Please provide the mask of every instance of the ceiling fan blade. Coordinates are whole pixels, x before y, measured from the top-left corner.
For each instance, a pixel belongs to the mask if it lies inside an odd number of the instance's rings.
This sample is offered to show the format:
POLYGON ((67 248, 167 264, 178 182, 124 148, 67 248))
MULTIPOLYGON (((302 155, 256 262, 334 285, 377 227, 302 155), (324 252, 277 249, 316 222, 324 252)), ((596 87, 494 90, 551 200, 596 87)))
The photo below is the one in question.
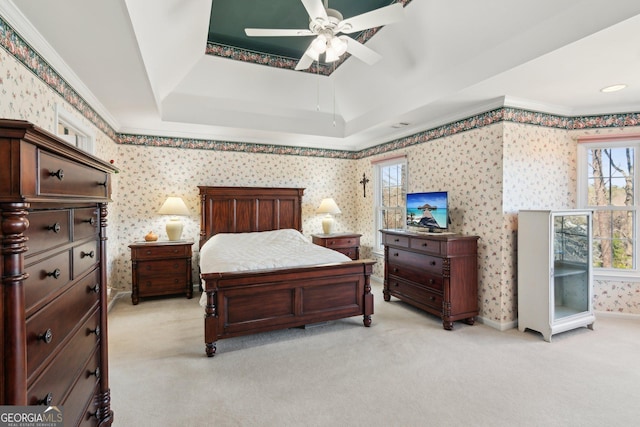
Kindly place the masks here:
POLYGON ((300 59, 295 68, 296 71, 308 69, 312 64, 314 60, 314 59, 309 56, 305 53, 300 59))
POLYGON ((320 18, 325 21, 329 19, 323 4, 323 0, 301 0, 308 14, 312 21, 316 19, 316 18, 320 18))
POLYGON ((245 28, 245 35, 253 37, 276 37, 299 36, 312 36, 316 34, 307 29, 272 29, 250 28, 245 28))
POLYGON ((361 60, 367 64, 372 65, 381 59, 383 57, 381 55, 357 41, 347 36, 342 35, 338 37, 347 43, 347 52, 361 60))
POLYGON ((391 5, 358 15, 344 20, 339 24, 340 32, 348 34, 397 22, 403 19, 404 15, 404 7, 399 2, 391 5))

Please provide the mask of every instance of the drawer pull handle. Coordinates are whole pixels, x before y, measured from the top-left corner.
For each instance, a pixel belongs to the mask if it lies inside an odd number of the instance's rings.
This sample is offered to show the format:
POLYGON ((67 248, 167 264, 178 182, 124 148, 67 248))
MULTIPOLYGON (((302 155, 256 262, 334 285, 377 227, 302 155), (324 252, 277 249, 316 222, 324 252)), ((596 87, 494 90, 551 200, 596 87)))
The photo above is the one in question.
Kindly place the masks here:
POLYGON ((61 227, 59 223, 56 223, 50 226, 47 226, 46 229, 49 230, 53 231, 55 233, 59 233, 61 229, 61 227))
POLYGON ((89 332, 94 334, 99 337, 101 332, 100 326, 99 325, 94 329, 90 329, 89 332))
POLYGON ((47 344, 49 344, 51 343, 53 338, 53 334, 51 329, 47 329, 47 330, 37 338, 43 341, 47 344))
POLYGON ((396 243, 400 241, 401 240, 397 238, 393 240, 395 241, 393 242, 397 242, 396 243))
POLYGON ((96 221, 94 217, 92 217, 90 218, 82 221, 88 223, 91 225, 94 225, 96 221))
POLYGON ((107 186, 107 182, 106 180, 103 182, 98 182, 97 185, 100 186, 106 187, 107 186))
POLYGON ((53 400, 53 396, 52 393, 47 393, 47 394, 43 399, 38 401, 38 404, 48 406, 50 406, 53 400))
POLYGON ((54 176, 58 178, 61 182, 63 180, 64 176, 64 171, 61 169, 60 169, 55 172, 50 172, 49 176, 54 176))
POLYGON ((393 272, 398 272, 399 270, 397 267, 395 268, 393 268, 393 272))
POLYGON ((399 256, 399 253, 397 252, 392 255, 396 257, 399 256))
POLYGON ((432 261, 431 260, 430 265, 435 266, 436 265, 436 261, 432 261))
POLYGON ((423 248, 424 247, 427 247, 428 245, 428 243, 424 242, 426 243, 422 243, 423 248))
POLYGON ((60 269, 57 268, 53 271, 45 274, 48 275, 46 276, 53 277, 54 279, 58 279, 61 275, 61 273, 60 269))
POLYGON ((434 279, 429 279, 429 284, 434 284, 435 283, 434 279))
POLYGON ((95 378, 100 378, 100 368, 98 367, 93 371, 89 371, 89 375, 93 375, 97 377, 95 378))
POLYGON ((97 294, 98 293, 100 292, 100 287, 99 283, 96 283, 94 286, 89 288, 92 291, 97 294))
POLYGON ((95 254, 94 251, 87 252, 81 251, 80 256, 82 258, 87 257, 91 258, 94 258, 95 254))
POLYGON ((435 296, 430 296, 429 299, 434 302, 435 302, 436 299, 435 296))

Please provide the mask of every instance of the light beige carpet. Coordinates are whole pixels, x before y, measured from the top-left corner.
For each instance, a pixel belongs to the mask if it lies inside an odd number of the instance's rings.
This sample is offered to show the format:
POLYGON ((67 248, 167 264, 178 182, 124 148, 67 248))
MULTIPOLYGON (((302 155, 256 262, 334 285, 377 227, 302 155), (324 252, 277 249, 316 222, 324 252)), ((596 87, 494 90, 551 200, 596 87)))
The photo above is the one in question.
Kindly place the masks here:
POLYGON ((631 426, 640 424, 640 321, 598 316, 594 331, 583 328, 556 335, 549 344, 536 332, 519 333, 517 329, 501 332, 481 324, 471 326, 456 322, 454 331, 443 331, 440 320, 394 299, 388 303, 383 301, 380 284, 373 287, 376 300, 372 327, 364 328, 361 316, 309 328, 285 330, 218 341, 218 354, 213 358, 205 357, 203 337, 203 310, 198 304, 198 294, 191 301, 181 297, 146 300, 133 307, 129 299, 118 300, 109 315, 110 384, 116 426, 519 426, 631 426))

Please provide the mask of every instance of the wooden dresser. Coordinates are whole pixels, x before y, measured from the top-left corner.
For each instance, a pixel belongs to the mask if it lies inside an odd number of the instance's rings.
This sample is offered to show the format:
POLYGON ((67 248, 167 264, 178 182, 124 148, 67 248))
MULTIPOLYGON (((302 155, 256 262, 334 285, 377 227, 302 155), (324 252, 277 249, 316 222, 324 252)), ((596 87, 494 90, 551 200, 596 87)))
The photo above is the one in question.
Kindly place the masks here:
POLYGON ((336 234, 324 234, 312 235, 312 242, 317 245, 326 247, 342 253, 354 260, 358 260, 359 258, 360 239, 361 235, 360 234, 346 233, 340 233, 336 234))
POLYGON ((137 242, 130 245, 132 265, 132 304, 137 305, 140 297, 155 296, 183 293, 190 299, 193 295, 192 272, 191 262, 193 241, 137 242))
POLYGON ((425 234, 386 230, 382 230, 385 248, 384 299, 389 302, 391 295, 439 317, 443 320, 443 329, 452 330, 454 321, 463 320, 468 324, 474 324, 478 311, 477 254, 477 244, 478 236, 467 236, 448 234, 425 234))
POLYGON ((110 173, 117 171, 111 165, 83 152, 25 121, 0 120, 0 198, 1 240, 0 349, 2 360, 0 370, 0 405, 63 405, 64 425, 110 425, 113 419, 108 378, 106 279, 106 242, 107 210, 111 189, 110 173))

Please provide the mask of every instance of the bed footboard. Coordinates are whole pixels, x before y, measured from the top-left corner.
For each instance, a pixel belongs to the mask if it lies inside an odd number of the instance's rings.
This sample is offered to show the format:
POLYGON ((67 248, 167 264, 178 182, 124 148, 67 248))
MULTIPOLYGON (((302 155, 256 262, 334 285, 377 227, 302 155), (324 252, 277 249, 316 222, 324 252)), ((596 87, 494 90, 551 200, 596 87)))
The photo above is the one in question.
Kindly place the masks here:
POLYGON ((216 341, 225 338, 292 327, 362 315, 364 326, 370 326, 373 312, 373 296, 371 292, 370 277, 375 260, 359 260, 344 263, 287 269, 269 270, 235 273, 216 273, 204 274, 206 298, 205 315, 205 343, 207 356, 212 357, 216 352, 216 341))

